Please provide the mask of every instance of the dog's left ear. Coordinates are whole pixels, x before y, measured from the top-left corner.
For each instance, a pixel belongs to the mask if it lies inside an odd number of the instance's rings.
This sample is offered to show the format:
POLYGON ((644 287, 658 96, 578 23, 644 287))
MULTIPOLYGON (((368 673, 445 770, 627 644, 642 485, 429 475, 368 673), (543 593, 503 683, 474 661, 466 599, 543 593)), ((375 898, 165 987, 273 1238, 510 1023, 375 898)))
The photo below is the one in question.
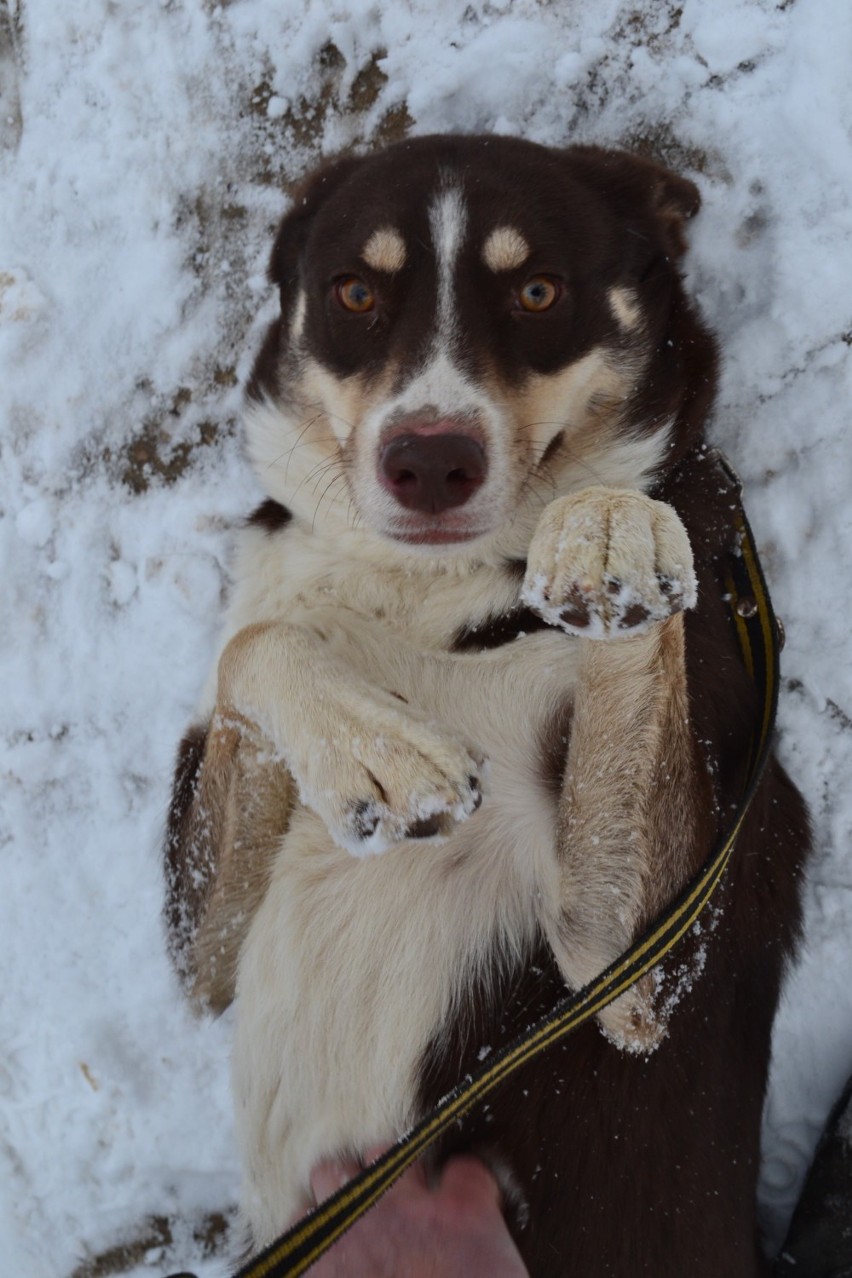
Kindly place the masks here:
POLYGON ((675 257, 682 257, 687 250, 686 223, 698 213, 701 205, 701 195, 695 183, 653 161, 632 156, 631 160, 638 170, 638 176, 648 193, 653 211, 661 223, 675 257))
POLYGON ((578 169, 605 190, 617 214, 629 225, 632 219, 650 215, 661 233, 666 251, 673 258, 682 257, 688 247, 685 230, 686 224, 699 210, 701 203, 700 192, 694 182, 675 173, 656 161, 628 152, 607 151, 593 146, 577 146, 567 152, 578 169))

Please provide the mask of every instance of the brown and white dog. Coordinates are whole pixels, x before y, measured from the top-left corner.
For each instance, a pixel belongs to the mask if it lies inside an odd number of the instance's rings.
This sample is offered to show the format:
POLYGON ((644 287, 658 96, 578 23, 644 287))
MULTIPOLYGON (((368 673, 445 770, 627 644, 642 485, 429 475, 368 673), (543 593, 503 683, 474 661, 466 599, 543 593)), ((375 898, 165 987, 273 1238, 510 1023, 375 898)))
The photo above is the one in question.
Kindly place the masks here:
MULTIPOLYGON (((309 1169, 325 1155, 358 1152, 396 1136, 483 1057, 613 960, 695 871, 726 824, 747 762, 753 694, 725 614, 719 564, 733 540, 729 495, 701 442, 715 387, 716 347, 684 294, 677 266, 699 198, 695 185, 642 158, 585 146, 556 151, 511 138, 430 137, 331 163, 307 181, 280 227, 269 267, 282 299, 249 383, 246 425, 251 458, 269 497, 238 536, 234 589, 215 669, 198 720, 181 745, 166 848, 172 952, 195 1000, 216 1010, 235 1000, 234 1088, 244 1171, 243 1213, 254 1245, 267 1244, 308 1202, 309 1169)), ((799 795, 774 763, 749 814, 717 908, 670 961, 470 1117, 443 1149, 475 1148, 514 1185, 513 1229, 532 1276, 748 1278, 762 1272, 754 1222, 760 1119, 778 985, 799 931, 798 877, 809 843, 799 795)))

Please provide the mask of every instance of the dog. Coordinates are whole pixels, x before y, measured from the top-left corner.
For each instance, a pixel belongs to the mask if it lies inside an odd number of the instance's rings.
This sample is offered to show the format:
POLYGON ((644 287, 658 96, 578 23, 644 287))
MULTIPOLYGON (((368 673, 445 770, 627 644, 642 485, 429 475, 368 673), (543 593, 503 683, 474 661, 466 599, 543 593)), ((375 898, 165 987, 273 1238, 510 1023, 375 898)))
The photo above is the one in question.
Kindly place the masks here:
MULTIPOLYGON (((720 564, 734 544, 731 485, 712 463, 703 437, 717 380, 717 347, 686 294, 679 271, 697 187, 649 158, 582 145, 557 150, 506 137, 432 136, 327 163, 303 183, 277 233, 268 270, 281 298, 249 380, 245 422, 249 453, 267 498, 238 534, 231 602, 198 719, 180 745, 165 848, 170 951, 196 1005, 235 1009, 234 1095, 243 1166, 242 1212, 252 1246, 266 1245, 310 1204, 309 1169, 323 1157, 365 1150, 399 1135, 477 1063, 616 958, 686 883, 724 831, 743 784, 755 699, 726 614, 720 564)), ((800 929, 799 887, 810 839, 801 796, 773 760, 749 812, 716 904, 671 958, 465 1120, 436 1156, 473 1149, 500 1172, 511 1227, 531 1276, 750 1278, 764 1272, 755 1225, 759 1134, 774 1008, 800 929)))

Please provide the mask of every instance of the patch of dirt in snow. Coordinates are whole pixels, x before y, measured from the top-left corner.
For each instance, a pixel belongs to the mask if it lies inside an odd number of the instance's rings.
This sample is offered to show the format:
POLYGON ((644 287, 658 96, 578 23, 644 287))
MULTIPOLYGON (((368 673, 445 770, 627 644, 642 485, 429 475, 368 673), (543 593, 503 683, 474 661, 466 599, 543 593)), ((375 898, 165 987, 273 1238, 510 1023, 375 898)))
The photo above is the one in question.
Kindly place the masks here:
POLYGON ((68 1278, 113 1278, 139 1266, 148 1265, 160 1272, 163 1266, 181 1262, 181 1258, 174 1253, 177 1244, 184 1252, 190 1245, 195 1259, 207 1260, 223 1254, 227 1247, 236 1212, 230 1210, 226 1212, 211 1212, 203 1214, 187 1226, 185 1220, 177 1221, 164 1215, 154 1215, 146 1218, 127 1240, 114 1244, 82 1261, 68 1278))
POLYGON ((22 20, 20 7, 11 11, 7 0, 0 0, 0 104, 0 150, 13 151, 17 149, 23 126, 19 88, 19 69, 21 57, 22 20))
MULTIPOLYGON (((224 285, 229 305, 228 331, 192 386, 177 387, 167 402, 153 403, 143 417, 141 426, 118 449, 110 445, 90 446, 79 470, 85 475, 99 464, 135 494, 145 493, 153 482, 175 483, 205 451, 236 434, 239 425, 235 413, 216 420, 224 391, 237 387, 240 382, 232 352, 246 350, 248 332, 255 318, 256 298, 244 288, 257 246, 247 234, 249 210, 236 193, 240 185, 270 187, 291 194, 320 157, 329 121, 344 122, 349 141, 346 149, 377 148, 405 138, 414 123, 404 103, 388 106, 375 121, 372 113, 389 79, 379 64, 387 51, 378 48, 356 73, 347 92, 344 88, 348 68, 345 57, 331 41, 319 51, 309 93, 278 114, 269 76, 244 91, 239 121, 242 133, 238 182, 228 182, 229 193, 224 202, 216 188, 198 192, 182 201, 175 226, 186 242, 187 267, 205 293, 223 287, 223 262, 228 267, 224 285)), ((0 0, 0 67, 2 63, 3 4, 0 0)), ((137 388, 143 396, 149 388, 142 381, 137 388)), ((274 225, 270 222, 267 233, 270 244, 274 225)))
POLYGON ((319 159, 328 122, 333 118, 346 120, 351 147, 386 145, 404 138, 414 123, 404 102, 388 107, 375 124, 368 119, 389 79, 379 64, 388 51, 376 49, 367 63, 358 70, 347 93, 344 88, 347 66, 345 57, 333 42, 329 41, 318 52, 310 94, 300 96, 295 105, 285 107, 279 117, 270 79, 263 79, 250 91, 249 108, 256 121, 254 132, 256 148, 251 178, 291 191, 297 186, 307 168, 319 159), (292 163, 293 156, 301 158, 302 170, 294 173, 292 163))

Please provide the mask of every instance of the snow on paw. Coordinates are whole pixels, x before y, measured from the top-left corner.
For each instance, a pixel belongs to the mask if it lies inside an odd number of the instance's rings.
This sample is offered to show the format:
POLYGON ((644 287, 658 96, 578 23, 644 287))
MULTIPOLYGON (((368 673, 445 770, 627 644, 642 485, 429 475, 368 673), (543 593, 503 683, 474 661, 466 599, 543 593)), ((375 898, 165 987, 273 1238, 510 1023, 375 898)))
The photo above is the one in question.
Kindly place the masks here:
POLYGON ((639 633, 696 602, 696 585, 691 548, 685 528, 673 508, 636 491, 593 487, 551 502, 543 513, 530 546, 522 599, 550 624, 582 637, 600 639, 639 633))
POLYGON ((621 1051, 628 1054, 646 1057, 653 1053, 668 1034, 666 1021, 655 1008, 655 987, 653 974, 649 974, 598 1014, 597 1019, 601 1030, 610 1043, 621 1051))
POLYGON ((359 718, 341 717, 333 736, 315 743, 308 764, 294 768, 303 801, 321 816, 335 841, 356 856, 382 852, 403 841, 447 837, 455 825, 471 816, 482 803, 484 759, 475 749, 449 735, 438 732, 414 716, 370 704, 359 718))

